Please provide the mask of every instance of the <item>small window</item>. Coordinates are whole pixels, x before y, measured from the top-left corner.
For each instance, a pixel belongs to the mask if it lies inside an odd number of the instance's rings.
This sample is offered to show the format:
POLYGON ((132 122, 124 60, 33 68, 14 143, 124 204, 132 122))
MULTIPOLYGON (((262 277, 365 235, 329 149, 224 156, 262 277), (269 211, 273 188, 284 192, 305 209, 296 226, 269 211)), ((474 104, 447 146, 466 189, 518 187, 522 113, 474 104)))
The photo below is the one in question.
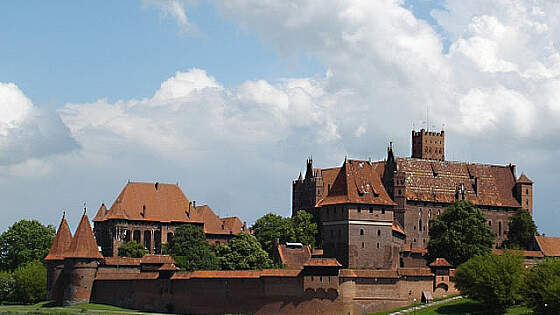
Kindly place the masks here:
POLYGON ((490 219, 488 222, 489 227, 490 226, 492 226, 492 222, 490 219))
POLYGON ((377 248, 379 249, 380 248, 380 244, 378 242, 377 244, 377 248))
POLYGON ((383 207, 381 210, 382 215, 383 214, 385 214, 385 210, 383 207))
POLYGON ((416 243, 417 241, 418 240, 414 239, 413 242, 416 243))
POLYGON ((377 235, 380 236, 381 235, 381 231, 379 230, 377 230, 377 235))
POLYGON ((373 213, 373 207, 369 207, 369 212, 370 214, 373 213))
POLYGON ((364 235, 364 230, 362 229, 360 229, 360 235, 364 235))
POLYGON ((361 243, 362 248, 366 247, 365 246, 364 242, 361 243))
POLYGON ((528 195, 529 194, 529 190, 527 188, 526 190, 526 194, 528 195))
POLYGON ((361 207, 358 207, 357 210, 358 213, 361 213, 361 207))

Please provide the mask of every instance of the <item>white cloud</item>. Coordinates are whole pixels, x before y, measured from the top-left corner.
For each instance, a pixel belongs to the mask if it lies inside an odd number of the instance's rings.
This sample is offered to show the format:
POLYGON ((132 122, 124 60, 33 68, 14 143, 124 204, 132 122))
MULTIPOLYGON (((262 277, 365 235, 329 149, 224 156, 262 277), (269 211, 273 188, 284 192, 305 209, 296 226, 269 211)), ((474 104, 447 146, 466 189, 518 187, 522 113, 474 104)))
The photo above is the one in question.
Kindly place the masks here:
POLYGON ((55 154, 67 152, 77 148, 77 145, 70 135, 69 131, 56 114, 42 110, 34 106, 30 99, 13 83, 4 83, 0 82, 0 165, 7 166, 24 162, 29 159, 34 158, 41 158, 55 154))
POLYGON ((190 22, 187 15, 185 8, 186 6, 190 6, 196 4, 197 0, 141 0, 144 6, 153 6, 159 9, 164 17, 168 18, 169 17, 175 19, 178 25, 184 30, 192 30, 193 26, 190 22))

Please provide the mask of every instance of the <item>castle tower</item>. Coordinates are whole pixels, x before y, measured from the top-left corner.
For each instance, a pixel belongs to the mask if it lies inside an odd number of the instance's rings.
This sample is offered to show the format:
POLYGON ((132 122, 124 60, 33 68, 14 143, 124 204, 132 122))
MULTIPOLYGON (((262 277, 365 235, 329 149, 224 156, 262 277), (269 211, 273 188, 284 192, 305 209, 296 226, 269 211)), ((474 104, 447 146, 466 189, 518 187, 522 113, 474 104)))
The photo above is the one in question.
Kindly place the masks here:
POLYGON ((533 186, 532 188, 533 182, 526 175, 522 173, 516 181, 515 188, 515 196, 518 201, 523 209, 528 210, 532 217, 533 213, 533 202, 532 204, 533 186))
POLYGON ((72 237, 69 227, 64 215, 63 216, 48 254, 45 258, 47 269, 47 300, 57 300, 59 295, 62 295, 63 283, 61 275, 64 269, 64 255, 71 243, 72 237))
POLYGON ((427 159, 445 161, 444 144, 444 131, 438 132, 426 131, 424 128, 419 131, 412 131, 412 158, 427 159))
POLYGON ((87 215, 84 213, 68 249, 65 254, 64 265, 64 276, 65 282, 64 295, 62 301, 62 305, 70 305, 90 301, 91 293, 99 262, 103 257, 99 252, 97 244, 91 229, 87 215))

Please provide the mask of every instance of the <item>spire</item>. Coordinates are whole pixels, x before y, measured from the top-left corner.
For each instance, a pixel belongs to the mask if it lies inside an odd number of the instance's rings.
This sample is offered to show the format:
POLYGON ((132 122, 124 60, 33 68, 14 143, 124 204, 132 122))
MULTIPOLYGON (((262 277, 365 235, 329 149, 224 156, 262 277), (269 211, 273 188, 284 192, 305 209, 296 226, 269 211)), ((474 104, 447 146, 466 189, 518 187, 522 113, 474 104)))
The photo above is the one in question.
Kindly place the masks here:
POLYGON ((98 258, 100 259, 104 257, 99 253, 98 247, 90 226, 89 220, 86 214, 84 214, 76 230, 74 237, 73 237, 69 247, 65 254, 65 258, 98 258))
POLYGON ((523 172, 517 180, 516 183, 527 184, 533 184, 533 180, 532 182, 523 172))
POLYGON ((72 238, 72 236, 67 222, 65 218, 65 212, 63 212, 63 216, 58 228, 57 232, 53 240, 50 250, 48 254, 44 259, 47 260, 63 260, 65 251, 69 248, 72 238))
POLYGON ((303 181, 303 179, 301 171, 300 171, 298 179, 298 181, 303 181))
POLYGON ((92 221, 96 222, 100 221, 104 221, 104 217, 107 213, 107 209, 104 203, 103 202, 99 209, 96 215, 92 221))
POLYGON ((313 163, 312 156, 311 156, 307 159, 306 164, 306 170, 305 177, 306 179, 309 178, 313 177, 313 163))

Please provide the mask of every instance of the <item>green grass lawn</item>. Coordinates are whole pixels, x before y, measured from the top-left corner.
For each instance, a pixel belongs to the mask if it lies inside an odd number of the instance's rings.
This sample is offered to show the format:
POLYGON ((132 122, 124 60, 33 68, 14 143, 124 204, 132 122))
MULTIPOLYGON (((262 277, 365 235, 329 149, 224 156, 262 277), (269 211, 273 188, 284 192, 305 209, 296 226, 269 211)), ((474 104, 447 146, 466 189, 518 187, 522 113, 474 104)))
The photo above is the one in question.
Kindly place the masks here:
MULTIPOLYGON (((467 299, 460 299, 430 307, 416 310, 416 315, 439 315, 444 314, 449 315, 470 314, 491 315, 496 313, 489 312, 487 308, 475 301, 467 299)), ((525 307, 517 306, 508 310, 506 314, 509 315, 525 315, 534 314, 531 310, 525 307)), ((407 307, 387 312, 374 313, 374 315, 385 315, 394 312, 398 310, 407 309, 407 307)), ((407 314, 415 314, 413 311, 407 314)))
POLYGON ((58 314, 62 315, 71 314, 143 314, 149 314, 109 305, 95 304, 86 303, 65 307, 54 306, 52 302, 46 301, 47 302, 42 302, 32 305, 0 305, 0 314, 58 314))

